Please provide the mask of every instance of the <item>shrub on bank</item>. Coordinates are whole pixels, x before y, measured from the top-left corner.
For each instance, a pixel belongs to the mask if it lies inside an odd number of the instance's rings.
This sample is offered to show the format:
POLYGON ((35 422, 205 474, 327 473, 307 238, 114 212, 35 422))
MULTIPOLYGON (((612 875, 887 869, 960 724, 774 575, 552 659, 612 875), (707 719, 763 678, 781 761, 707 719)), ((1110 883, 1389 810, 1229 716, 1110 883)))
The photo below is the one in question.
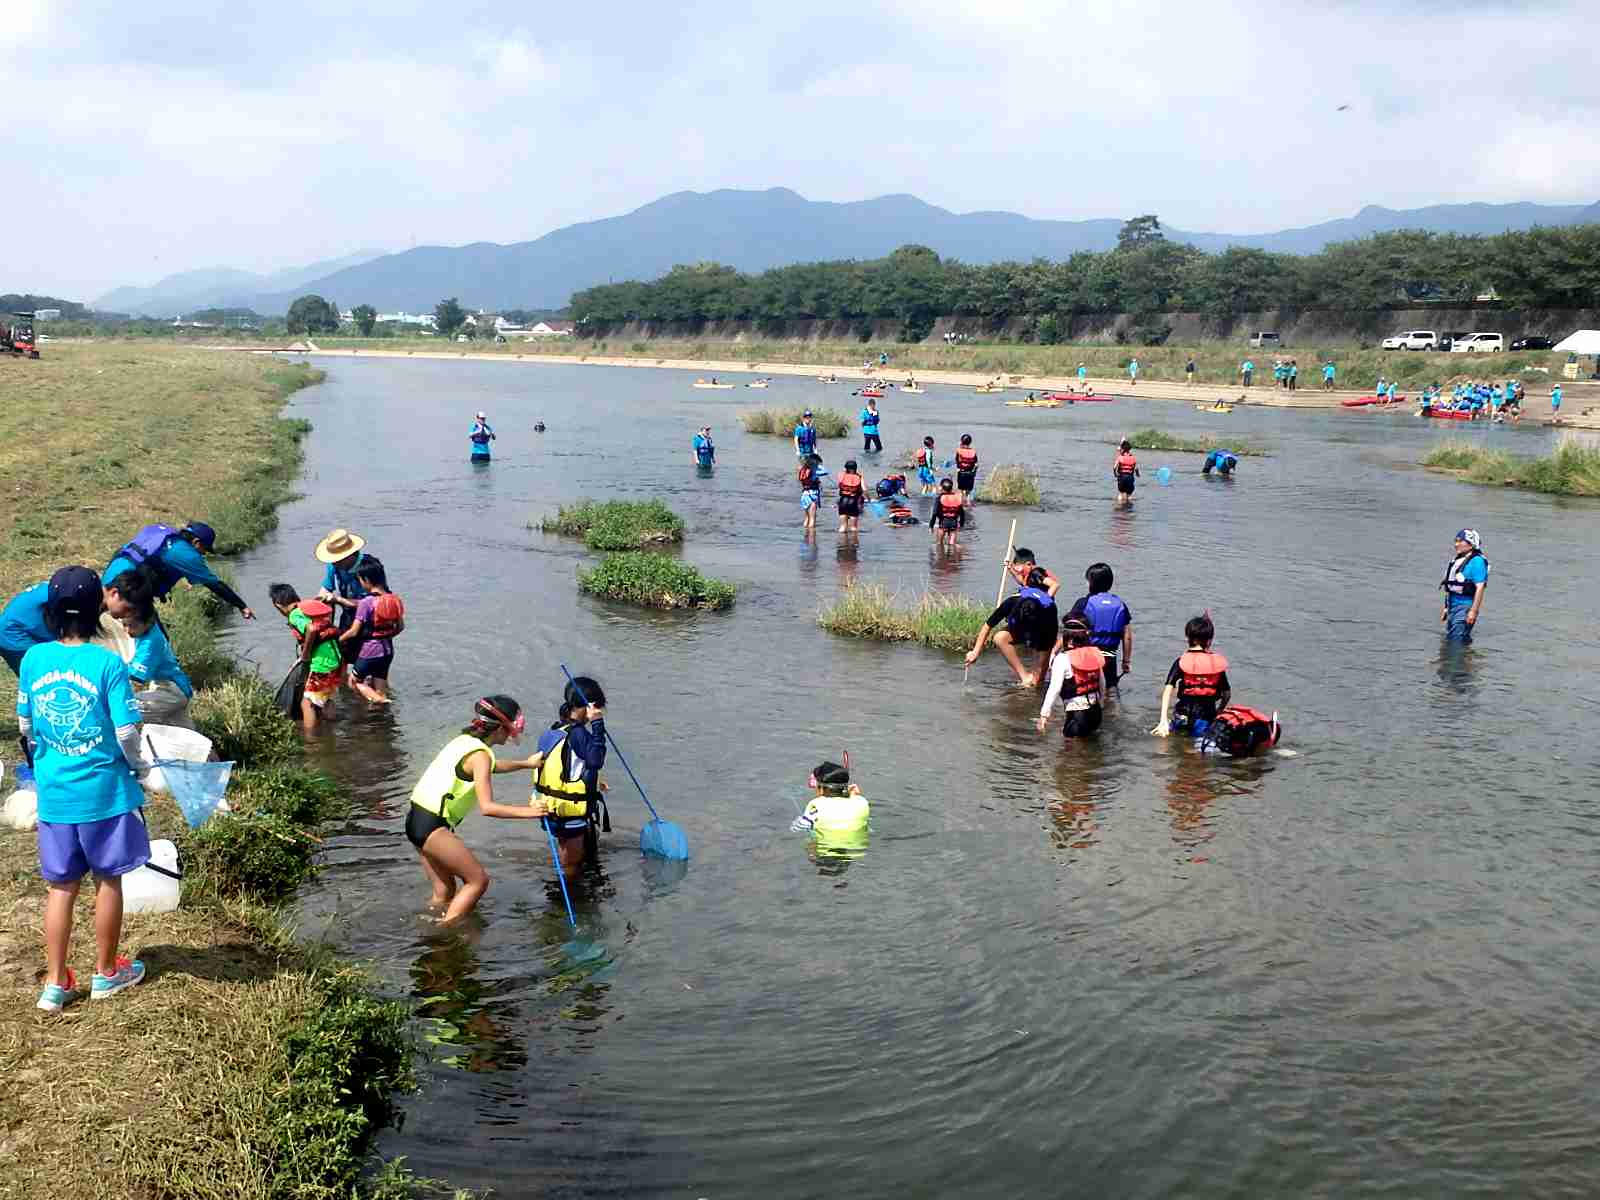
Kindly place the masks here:
POLYGON ((199 731, 211 739, 217 758, 246 766, 267 766, 293 762, 301 759, 303 747, 295 725, 276 708, 272 687, 257 676, 240 674, 206 691, 197 692, 191 703, 190 714, 199 731))
POLYGON ((286 900, 317 871, 315 857, 321 845, 308 831, 331 814, 338 790, 332 780, 318 772, 299 766, 237 771, 229 786, 228 801, 232 812, 213 815, 199 830, 182 832, 179 839, 185 865, 184 901, 225 899, 234 895, 270 905, 286 900))
POLYGON ((969 649, 991 610, 964 596, 925 592, 911 604, 902 603, 892 591, 880 584, 848 585, 834 602, 822 608, 817 621, 824 630, 839 636, 888 641, 913 641, 937 649, 959 653, 969 649))
POLYGON ((697 569, 670 556, 637 551, 609 554, 596 567, 578 572, 579 587, 586 593, 661 609, 694 608, 715 610, 728 608, 734 603, 735 589, 732 584, 702 575, 697 569))
MULTIPOLYGON (((740 415, 741 423, 746 433, 792 438, 795 427, 801 423, 804 408, 765 408, 745 412, 740 415)), ((821 439, 832 439, 849 437, 853 424, 844 414, 832 408, 817 408, 813 410, 813 422, 821 439)))
POLYGON ((1002 464, 992 468, 975 493, 976 499, 986 503, 1001 505, 1033 505, 1039 503, 1040 495, 1037 472, 1021 464, 1002 464))
POLYGON ((685 521, 660 501, 616 501, 598 502, 585 498, 572 505, 560 507, 554 516, 548 516, 541 521, 540 528, 547 532, 583 537, 590 548, 607 551, 639 549, 649 545, 678 543, 683 540, 685 521))
POLYGON ((1135 449, 1173 451, 1195 453, 1208 453, 1216 449, 1227 449, 1240 456, 1258 456, 1266 454, 1263 449, 1247 441, 1236 440, 1222 440, 1210 435, 1194 438, 1180 437, 1148 426, 1127 435, 1127 439, 1135 449))
POLYGON ((1466 480, 1477 484, 1507 486, 1541 493, 1582 497, 1600 496, 1600 449, 1580 444, 1570 437, 1564 437, 1552 455, 1535 459, 1522 458, 1455 440, 1440 443, 1424 460, 1424 465, 1434 469, 1460 471, 1466 480))

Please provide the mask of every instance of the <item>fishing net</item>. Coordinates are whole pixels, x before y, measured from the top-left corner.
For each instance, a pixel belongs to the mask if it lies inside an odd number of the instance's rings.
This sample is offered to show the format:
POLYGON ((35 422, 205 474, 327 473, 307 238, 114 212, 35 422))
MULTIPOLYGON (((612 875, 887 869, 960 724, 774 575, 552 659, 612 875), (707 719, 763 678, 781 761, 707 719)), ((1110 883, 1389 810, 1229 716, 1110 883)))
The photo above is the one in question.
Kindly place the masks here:
POLYGON ((642 827, 640 837, 640 847, 644 855, 670 860, 686 860, 690 857, 686 833, 675 823, 654 817, 642 827))
POLYGON ((161 769, 171 793, 177 802, 186 821, 191 828, 198 828, 215 813, 223 800, 234 762, 193 762, 170 759, 157 759, 156 763, 161 769))
POLYGON ((286 716, 292 719, 298 717, 309 667, 305 660, 298 660, 286 676, 276 692, 274 702, 277 709, 286 716))

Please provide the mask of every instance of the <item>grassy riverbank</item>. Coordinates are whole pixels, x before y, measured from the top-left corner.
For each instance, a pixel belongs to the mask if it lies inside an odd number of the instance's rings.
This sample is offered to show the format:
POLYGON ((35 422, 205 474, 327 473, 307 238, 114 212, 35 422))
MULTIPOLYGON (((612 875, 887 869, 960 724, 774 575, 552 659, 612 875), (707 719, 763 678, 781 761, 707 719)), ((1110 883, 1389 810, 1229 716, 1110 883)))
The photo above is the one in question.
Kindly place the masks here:
POLYGON ((912 603, 904 603, 897 594, 880 584, 846 586, 837 600, 821 609, 817 622, 826 631, 840 636, 887 641, 910 641, 948 652, 964 652, 970 648, 991 610, 966 597, 926 591, 912 603))
MULTIPOLYGON (((1152 428, 1143 428, 1126 436, 1135 449, 1173 451, 1204 454, 1216 449, 1227 449, 1240 456, 1261 456, 1266 454, 1264 449, 1245 440, 1226 440, 1207 435, 1197 438, 1182 437, 1152 428)), ((1112 445, 1116 444, 1122 439, 1114 439, 1112 445)))
MULTIPOLYGON (((77 1003, 55 1018, 35 1011, 43 897, 32 833, 0 833, 0 1005, 0 1197, 153 1197, 258 1200, 346 1200, 357 1188, 371 1137, 411 1079, 407 1009, 377 997, 350 966, 290 940, 274 909, 315 866, 314 827, 336 798, 332 783, 304 768, 294 728, 270 711, 263 684, 226 679, 209 594, 181 588, 163 612, 185 666, 207 686, 192 706, 197 722, 239 766, 229 794, 238 816, 214 819, 198 834, 188 831, 171 800, 159 797, 147 807, 152 835, 176 840, 185 860, 183 905, 176 913, 127 917, 122 946, 147 962, 147 982, 112 1004, 77 1003)), ((0 363, 8 403, 0 409, 0 587, 8 597, 66 562, 100 563, 147 520, 208 519, 227 548, 244 548, 272 527, 298 464, 302 425, 278 417, 286 395, 321 378, 317 370, 256 358, 133 343, 59 346, 37 363, 0 363)), ((92 888, 83 889, 69 960, 84 978, 93 953, 92 888)), ((0 670, 0 754, 12 757, 14 677, 0 670)), ((392 1197, 403 1183, 390 1171, 381 1184, 392 1197)))
POLYGON ((648 546, 682 542, 685 528, 683 519, 659 501, 616 501, 598 502, 584 498, 573 505, 561 506, 555 515, 545 517, 538 526, 542 531, 583 538, 592 549, 607 551, 638 549, 648 546))
POLYGON ((1442 441, 1422 462, 1430 469, 1457 474, 1469 482, 1490 486, 1505 486, 1548 494, 1583 497, 1600 497, 1600 449, 1578 443, 1569 436, 1564 437, 1553 455, 1533 459, 1516 456, 1457 440, 1442 441))

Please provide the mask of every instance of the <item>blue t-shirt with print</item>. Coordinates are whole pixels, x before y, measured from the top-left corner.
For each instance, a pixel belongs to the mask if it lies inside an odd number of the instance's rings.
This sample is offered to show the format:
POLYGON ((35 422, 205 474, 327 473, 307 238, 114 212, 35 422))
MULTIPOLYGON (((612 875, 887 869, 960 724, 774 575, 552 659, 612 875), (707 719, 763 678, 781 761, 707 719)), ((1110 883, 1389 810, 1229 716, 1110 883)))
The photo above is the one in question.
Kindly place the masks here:
POLYGON ((147 632, 134 639, 135 651, 127 667, 130 678, 143 686, 163 681, 172 681, 188 698, 193 696, 193 686, 179 664, 168 638, 159 622, 152 622, 147 632))
POLYGON ((34 644, 55 640, 44 620, 44 609, 48 594, 48 582, 42 582, 24 591, 11 600, 0 613, 0 647, 22 651, 34 644))
MULTIPOLYGON (((1481 585, 1487 581, 1489 570, 1487 560, 1481 555, 1474 555, 1463 567, 1461 572, 1462 578, 1466 581, 1481 585)), ((1452 608, 1469 606, 1473 601, 1472 597, 1455 595, 1447 593, 1448 606, 1452 608)))
POLYGON ((68 645, 55 641, 33 646, 24 657, 18 685, 17 713, 19 720, 31 720, 39 821, 77 825, 107 819, 142 807, 143 794, 117 740, 115 729, 141 723, 126 668, 118 656, 93 644, 68 645))

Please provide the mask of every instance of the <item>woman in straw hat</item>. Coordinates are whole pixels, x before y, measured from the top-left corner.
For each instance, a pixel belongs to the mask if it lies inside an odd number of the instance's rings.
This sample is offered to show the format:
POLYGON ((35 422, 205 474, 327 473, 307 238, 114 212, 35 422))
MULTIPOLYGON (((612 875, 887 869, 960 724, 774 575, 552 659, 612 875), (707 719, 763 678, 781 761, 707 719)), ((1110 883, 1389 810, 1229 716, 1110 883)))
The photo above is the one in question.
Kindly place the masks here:
MULTIPOLYGON (((364 562, 376 561, 375 557, 364 553, 365 539, 343 528, 336 528, 319 542, 315 550, 315 558, 327 565, 319 597, 334 606, 336 628, 342 634, 353 622, 356 608, 366 595, 365 588, 356 577, 357 568, 364 562)), ((347 662, 358 652, 356 641, 340 642, 347 662)))

